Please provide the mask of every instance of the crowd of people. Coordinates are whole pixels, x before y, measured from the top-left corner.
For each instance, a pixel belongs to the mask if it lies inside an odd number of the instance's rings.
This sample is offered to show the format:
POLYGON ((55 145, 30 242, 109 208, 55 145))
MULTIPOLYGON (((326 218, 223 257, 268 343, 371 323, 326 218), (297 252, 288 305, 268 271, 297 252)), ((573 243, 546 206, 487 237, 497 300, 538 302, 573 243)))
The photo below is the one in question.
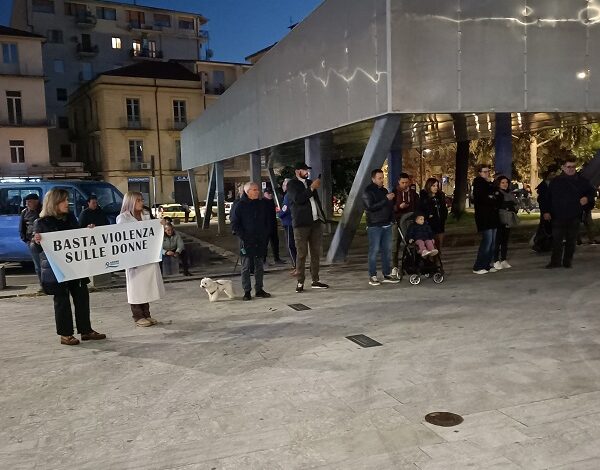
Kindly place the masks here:
MULTIPOLYGON (((239 238, 243 300, 252 300, 252 276, 254 276, 254 297, 267 298, 272 297, 264 288, 264 265, 270 243, 275 261, 284 262, 279 256, 276 213, 281 221, 296 281, 295 289, 298 294, 305 291, 307 255, 310 256, 310 288, 326 290, 329 286, 320 280, 320 259, 323 243, 323 227, 327 220, 319 197, 320 177, 313 180, 309 176, 310 167, 302 162, 295 165, 295 177, 284 180, 282 206, 277 213, 270 189, 262 194, 257 182, 248 182, 242 187, 241 196, 232 209, 231 218, 232 232, 239 238)), ((429 177, 419 195, 406 173, 401 173, 392 192, 384 188, 384 173, 380 168, 371 172, 371 182, 362 193, 367 225, 368 247, 368 283, 373 286, 398 283, 401 269, 399 252, 402 245, 399 227, 401 221, 409 216, 412 222, 403 242, 412 244, 423 259, 439 256, 443 249, 445 228, 448 215, 446 199, 438 180, 429 177), (378 277, 377 257, 381 258, 382 277, 378 277)), ((36 194, 25 197, 26 208, 21 213, 20 235, 29 246, 41 287, 45 293, 53 296, 56 328, 61 344, 74 345, 80 342, 74 335, 71 298, 75 309, 75 325, 82 341, 106 339, 106 335, 97 332, 91 327, 88 282, 87 278, 58 283, 40 243, 44 233, 81 228, 93 229, 109 223, 93 195, 88 199, 88 207, 80 214, 79 221, 69 210, 68 191, 56 188, 46 192, 42 206, 36 194)), ((596 191, 587 180, 577 173, 575 159, 571 154, 563 164, 561 173, 553 178, 548 176, 537 189, 541 214, 540 229, 551 232, 551 258, 546 268, 571 267, 581 221, 591 222, 591 210, 594 206, 596 191)), ((517 201, 510 189, 510 179, 504 175, 497 175, 492 180, 490 165, 482 164, 476 167, 477 175, 472 183, 476 226, 481 238, 473 269, 474 274, 485 274, 512 267, 508 261, 511 229, 519 223, 517 201)), ((154 326, 158 321, 150 314, 150 303, 163 298, 165 291, 159 262, 126 269, 127 298, 135 325, 143 327, 154 326)), ((184 242, 169 220, 161 219, 164 229, 162 256, 181 261, 185 275, 190 275, 184 242)), ((117 224, 134 223, 153 218, 140 193, 131 191, 125 194, 117 224)))

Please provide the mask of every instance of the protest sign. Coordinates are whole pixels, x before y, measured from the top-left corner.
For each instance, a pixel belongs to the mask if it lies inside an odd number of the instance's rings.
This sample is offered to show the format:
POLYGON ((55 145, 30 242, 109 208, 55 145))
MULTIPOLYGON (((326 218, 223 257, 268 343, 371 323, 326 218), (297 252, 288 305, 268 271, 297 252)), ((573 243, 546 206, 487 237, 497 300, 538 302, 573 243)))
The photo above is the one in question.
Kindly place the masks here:
POLYGON ((162 244, 164 233, 163 228, 159 220, 148 220, 134 223, 121 224, 54 232, 47 232, 42 234, 41 245, 56 277, 59 282, 107 273, 161 261, 162 244))

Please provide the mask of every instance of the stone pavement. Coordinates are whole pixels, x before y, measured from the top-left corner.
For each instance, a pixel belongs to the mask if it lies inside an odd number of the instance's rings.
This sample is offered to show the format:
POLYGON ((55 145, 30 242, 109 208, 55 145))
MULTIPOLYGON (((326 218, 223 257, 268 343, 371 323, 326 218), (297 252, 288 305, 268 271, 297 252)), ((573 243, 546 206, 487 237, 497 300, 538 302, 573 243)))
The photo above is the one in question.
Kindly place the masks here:
POLYGON ((597 269, 600 247, 584 246, 577 251, 574 270, 543 270, 546 259, 529 253, 524 247, 513 251, 513 269, 483 276, 472 275, 473 249, 449 250, 445 255, 447 278, 443 284, 367 286, 364 258, 352 258, 348 265, 325 268, 322 278, 334 286, 329 290, 295 294, 294 283, 285 272, 268 274, 265 287, 275 295, 272 299, 248 302, 224 300, 210 305, 195 281, 169 284, 166 298, 150 307, 162 324, 146 329, 133 327, 123 288, 92 293, 92 318, 95 328, 110 335, 106 342, 89 342, 76 347, 59 346, 54 330, 51 297, 0 299, 1 360, 0 431, 0 468, 15 469, 310 469, 595 469, 600 468, 600 319, 597 269), (450 411, 464 416, 463 424, 444 429, 425 423, 424 416, 432 411, 450 411), (361 348, 344 337, 363 333, 383 343, 381 347, 361 348), (287 305, 301 302, 312 309, 297 312, 287 305))

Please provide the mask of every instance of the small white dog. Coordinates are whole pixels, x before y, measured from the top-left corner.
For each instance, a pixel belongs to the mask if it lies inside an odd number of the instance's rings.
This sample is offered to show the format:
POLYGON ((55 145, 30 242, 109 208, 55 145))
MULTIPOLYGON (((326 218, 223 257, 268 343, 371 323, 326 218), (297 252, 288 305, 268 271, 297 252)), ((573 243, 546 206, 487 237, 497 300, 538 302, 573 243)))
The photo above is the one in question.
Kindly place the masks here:
POLYGON ((209 302, 216 302, 223 291, 228 297, 230 299, 234 298, 234 294, 231 280, 214 280, 210 278, 203 278, 200 283, 200 285, 207 293, 209 297, 209 302))

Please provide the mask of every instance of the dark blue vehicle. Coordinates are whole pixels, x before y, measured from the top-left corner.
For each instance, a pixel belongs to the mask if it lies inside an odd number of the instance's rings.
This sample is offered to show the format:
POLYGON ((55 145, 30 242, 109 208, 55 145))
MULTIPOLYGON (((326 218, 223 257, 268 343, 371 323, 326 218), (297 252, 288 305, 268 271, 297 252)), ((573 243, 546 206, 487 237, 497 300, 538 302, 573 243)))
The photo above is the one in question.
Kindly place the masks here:
POLYGON ((122 193, 109 183, 96 181, 72 180, 37 180, 17 182, 0 182, 0 262, 30 262, 31 258, 28 248, 20 239, 19 230, 20 213, 24 208, 24 198, 29 194, 34 193, 38 195, 41 203, 46 192, 55 187, 62 188, 69 192, 69 210, 78 217, 86 206, 88 197, 93 194, 97 196, 99 205, 107 215, 111 223, 115 223, 116 217, 120 211, 123 198, 122 193))

